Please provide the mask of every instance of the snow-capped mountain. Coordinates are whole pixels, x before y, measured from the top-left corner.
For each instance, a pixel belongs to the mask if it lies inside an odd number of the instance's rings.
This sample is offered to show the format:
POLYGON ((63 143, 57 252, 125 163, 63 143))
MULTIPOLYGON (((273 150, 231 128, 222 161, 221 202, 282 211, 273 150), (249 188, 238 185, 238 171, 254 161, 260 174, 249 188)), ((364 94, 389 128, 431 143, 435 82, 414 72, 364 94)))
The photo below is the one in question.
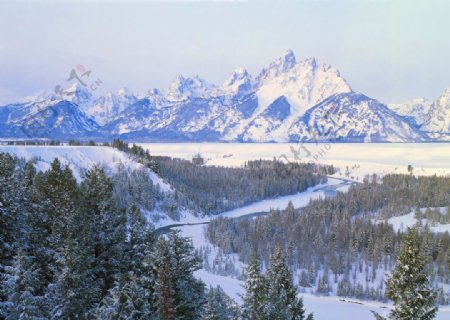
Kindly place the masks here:
POLYGON ((220 89, 224 95, 235 96, 241 96, 250 92, 253 88, 253 79, 246 69, 241 67, 237 67, 233 72, 225 81, 220 89))
POLYGON ((92 118, 100 125, 104 125, 111 121, 111 119, 114 119, 123 111, 129 106, 134 103, 139 99, 126 88, 122 88, 115 94, 110 92, 105 95, 100 97, 94 101, 91 105, 86 106, 84 110, 87 115, 92 118))
POLYGON ((0 128, 2 128, 0 136, 4 138, 44 138, 63 139, 98 136, 97 132, 99 128, 98 124, 83 113, 78 106, 72 102, 65 100, 45 100, 33 103, 19 104, 0 108, 0 128))
POLYGON ((89 89, 85 87, 78 83, 75 83, 65 90, 61 92, 59 97, 52 94, 52 100, 63 100, 68 101, 76 105, 83 111, 89 108, 92 104, 94 100, 93 95, 89 89))
POLYGON ((360 93, 351 92, 338 94, 331 96, 307 111, 305 115, 296 123, 292 126, 290 139, 299 141, 315 139, 324 142, 328 141, 365 142, 418 142, 426 140, 421 133, 407 122, 403 118, 383 104, 360 93))
POLYGON ((257 76, 255 86, 255 94, 258 106, 251 116, 239 122, 237 126, 226 135, 226 140, 263 141, 287 141, 291 125, 303 115, 310 108, 331 95, 339 93, 351 92, 351 89, 345 79, 341 77, 338 71, 330 66, 313 58, 297 63, 293 52, 289 50, 273 62, 257 76), (277 108, 282 108, 282 116, 278 115, 276 119, 271 116, 277 108))
POLYGON ((449 90, 437 101, 430 106, 426 101, 418 100, 405 104, 391 105, 392 110, 378 101, 355 92, 335 68, 314 58, 298 61, 292 51, 288 50, 272 62, 255 77, 242 67, 237 67, 221 85, 215 85, 197 76, 187 77, 178 75, 166 90, 152 89, 144 96, 139 97, 124 89, 94 99, 90 90, 78 84, 58 93, 45 94, 28 103, 0 107, 0 137, 20 137, 19 131, 33 121, 38 113, 47 108, 61 110, 62 115, 57 117, 50 114, 41 121, 39 136, 62 139, 66 135, 80 138, 91 137, 95 134, 105 139, 115 137, 145 141, 238 141, 255 142, 322 141, 330 134, 338 141, 372 142, 376 141, 395 142, 424 141, 436 137, 435 133, 449 132, 449 90), (336 115, 330 112, 335 109, 339 110, 336 115))
POLYGON ((450 137, 450 88, 449 86, 437 100, 432 103, 427 114, 427 119, 421 127, 422 130, 436 135, 442 134, 450 137))
POLYGON ((431 106, 431 102, 424 98, 418 98, 402 103, 398 103, 388 104, 389 108, 396 112, 396 113, 400 115, 411 119, 416 126, 420 126, 424 124, 427 119, 427 115, 431 106))
POLYGON ((196 75, 192 78, 186 78, 181 75, 178 75, 166 91, 166 98, 170 101, 178 102, 187 100, 191 98, 203 97, 207 97, 209 92, 215 87, 211 84, 205 80, 196 75))

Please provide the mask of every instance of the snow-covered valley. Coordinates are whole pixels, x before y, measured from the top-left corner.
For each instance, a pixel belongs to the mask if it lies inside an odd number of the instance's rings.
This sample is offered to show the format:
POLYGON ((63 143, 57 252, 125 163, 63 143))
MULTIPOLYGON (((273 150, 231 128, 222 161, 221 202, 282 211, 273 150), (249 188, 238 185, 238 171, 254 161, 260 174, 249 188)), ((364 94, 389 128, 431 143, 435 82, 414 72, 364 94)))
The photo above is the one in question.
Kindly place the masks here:
MULTIPOLYGON (((306 158, 302 149, 303 161, 315 161, 321 163, 332 164, 341 170, 334 177, 330 177, 326 183, 317 185, 297 194, 262 200, 236 209, 224 212, 215 217, 238 218, 260 212, 267 212, 271 209, 284 209, 291 201, 296 208, 305 207, 310 200, 331 196, 333 190, 346 192, 351 184, 348 180, 352 180, 356 183, 363 180, 366 175, 375 173, 381 176, 390 173, 407 173, 409 163, 414 167, 413 174, 420 175, 450 175, 450 145, 446 144, 373 144, 369 145, 331 144, 328 148, 324 145, 308 144, 307 147, 311 155, 306 158)), ((85 171, 95 164, 100 164, 113 173, 120 163, 134 170, 142 166, 124 153, 108 147, 52 146, 0 146, 0 152, 8 152, 29 160, 35 160, 36 167, 40 170, 47 170, 55 157, 59 158, 63 164, 68 164, 74 172, 77 180, 81 180, 85 171)), ((300 145, 290 144, 141 144, 153 155, 163 155, 190 159, 199 152, 206 160, 208 165, 241 166, 247 161, 255 159, 271 159, 286 155, 288 160, 295 161, 291 147, 298 149, 300 145)), ((371 309, 383 315, 388 312, 390 305, 381 303, 334 296, 318 296, 307 292, 302 294, 308 312, 314 312, 315 319, 352 319, 365 320, 373 319, 371 309)), ((239 302, 243 283, 235 277, 219 275, 203 269, 195 273, 208 285, 220 285, 226 293, 239 302)), ((208 242, 205 233, 205 224, 177 226, 184 235, 191 238, 195 247, 204 250, 207 246, 210 250, 206 258, 213 260, 220 249, 208 242)), ((184 224, 207 223, 212 217, 197 217, 187 213, 177 221, 169 218, 161 220, 156 226, 163 227, 172 224, 184 224)), ((404 228, 414 217, 392 217, 389 222, 399 228, 404 228)), ((153 172, 149 171, 152 181, 166 191, 174 188, 153 172)), ((437 319, 443 320, 450 318, 450 307, 440 307, 437 319)), ((235 267, 241 271, 245 266, 234 257, 236 263, 235 267)))

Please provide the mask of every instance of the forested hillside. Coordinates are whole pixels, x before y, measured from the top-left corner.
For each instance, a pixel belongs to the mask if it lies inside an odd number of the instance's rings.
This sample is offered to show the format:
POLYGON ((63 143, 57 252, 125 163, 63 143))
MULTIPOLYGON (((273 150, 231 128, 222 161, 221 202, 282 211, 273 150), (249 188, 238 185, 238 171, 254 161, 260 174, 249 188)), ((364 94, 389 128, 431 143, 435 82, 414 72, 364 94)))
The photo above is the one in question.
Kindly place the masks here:
POLYGON ((316 173, 320 167, 308 164, 290 164, 288 169, 286 164, 276 161, 249 161, 243 168, 231 168, 211 166, 203 166, 194 164, 190 161, 165 157, 154 157, 160 175, 166 179, 191 201, 191 208, 204 213, 215 214, 246 205, 253 202, 268 198, 296 193, 304 191, 308 188, 326 180, 325 176, 316 173), (279 173, 289 169, 289 175, 285 176, 279 173))
MULTIPOLYGON (((200 269, 202 264, 189 239, 182 237, 179 232, 172 232, 165 236, 157 236, 152 226, 147 221, 131 196, 129 205, 125 210, 115 199, 114 180, 108 178, 103 169, 97 165, 88 170, 83 181, 78 185, 69 168, 55 159, 47 172, 36 172, 32 162, 26 163, 8 154, 0 154, 0 318, 9 320, 24 319, 150 319, 161 320, 202 319, 213 320, 250 319, 220 287, 207 289, 204 283, 194 276, 194 271, 200 269)), ((281 307, 289 314, 300 320, 306 318, 302 300, 292 295, 297 290, 283 255, 277 254, 271 260, 274 268, 284 268, 283 276, 270 280, 271 287, 283 290, 285 284, 290 283, 289 296, 282 295, 277 299, 272 299, 268 311, 281 307)), ((247 306, 245 310, 252 312, 254 306, 247 306)))
MULTIPOLYGON (((212 215, 240 207, 259 200, 301 192, 314 185, 326 181, 326 174, 334 174, 334 167, 325 165, 292 163, 286 164, 280 161, 269 161, 261 160, 249 161, 243 167, 235 168, 199 165, 189 161, 175 158, 151 156, 149 152, 134 144, 130 147, 127 143, 115 139, 111 146, 127 153, 136 160, 157 173, 175 189, 175 194, 172 196, 166 193, 162 196, 159 190, 149 190, 146 199, 156 194, 157 198, 164 198, 164 211, 168 212, 170 216, 176 218, 179 210, 188 209, 196 215, 212 215)), ((146 189, 148 182, 142 183, 142 173, 135 173, 133 178, 127 178, 130 174, 119 172, 118 179, 121 185, 125 184, 139 192, 146 189), (140 187, 133 188, 132 184, 136 184, 140 187)), ((145 208, 153 211, 154 205, 150 204, 145 208)), ((137 192, 131 192, 134 196, 137 192)))
MULTIPOLYGON (((361 184, 350 188, 347 193, 340 193, 335 197, 312 201, 307 207, 297 210, 292 205, 281 211, 273 211, 266 217, 243 220, 236 220, 219 218, 210 222, 207 232, 208 240, 221 248, 223 254, 237 253, 241 261, 250 263, 253 252, 257 251, 261 256, 264 264, 268 263, 270 255, 275 246, 280 246, 287 254, 290 267, 296 270, 300 285, 304 290, 326 295, 333 293, 341 296, 385 300, 384 273, 393 269, 402 241, 402 235, 381 219, 406 213, 417 207, 442 207, 450 204, 450 178, 438 177, 416 177, 408 175, 389 175, 380 179, 375 176, 361 184)), ((450 283, 450 237, 448 233, 432 233, 427 226, 421 228, 420 239, 426 255, 433 285, 440 289, 438 298, 440 303, 445 304, 449 303, 450 293, 447 286, 442 285, 450 283)))

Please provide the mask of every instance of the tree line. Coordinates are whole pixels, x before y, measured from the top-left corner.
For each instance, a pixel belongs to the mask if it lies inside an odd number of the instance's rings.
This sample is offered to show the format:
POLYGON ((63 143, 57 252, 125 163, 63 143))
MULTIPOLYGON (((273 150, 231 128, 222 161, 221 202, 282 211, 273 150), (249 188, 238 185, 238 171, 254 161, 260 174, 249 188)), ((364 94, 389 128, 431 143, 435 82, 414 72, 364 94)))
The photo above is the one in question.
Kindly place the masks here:
MULTIPOLYGON (((218 218, 210 222, 207 231, 208 240, 219 247, 221 256, 237 252, 240 261, 249 264, 254 251, 259 252, 264 265, 267 264, 275 247, 281 247, 287 254, 288 264, 296 273, 301 290, 314 292, 321 295, 336 294, 340 296, 355 297, 363 299, 386 300, 384 278, 384 273, 393 269, 403 241, 402 234, 393 230, 392 226, 386 222, 378 219, 380 215, 384 218, 409 212, 415 207, 442 207, 450 202, 450 177, 416 177, 408 175, 389 175, 381 179, 375 177, 351 188, 345 193, 339 192, 336 197, 314 200, 305 208, 295 209, 290 203, 285 210, 272 210, 268 216, 245 220, 218 218)), ((433 233, 427 225, 420 228, 419 238, 423 248, 432 285, 438 290, 438 301, 442 304, 449 304, 450 294, 443 284, 450 284, 450 237, 448 233, 433 233)))

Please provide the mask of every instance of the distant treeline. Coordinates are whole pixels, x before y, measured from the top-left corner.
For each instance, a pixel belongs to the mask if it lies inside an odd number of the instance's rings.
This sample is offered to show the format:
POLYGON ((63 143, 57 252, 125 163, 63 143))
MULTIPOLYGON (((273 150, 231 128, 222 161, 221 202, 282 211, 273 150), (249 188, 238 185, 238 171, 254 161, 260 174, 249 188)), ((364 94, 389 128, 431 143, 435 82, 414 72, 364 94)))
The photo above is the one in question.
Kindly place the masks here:
POLYGON ((263 199, 293 194, 304 191, 308 188, 326 180, 326 176, 316 173, 319 167, 309 164, 296 164, 289 167, 290 173, 287 177, 279 174, 279 168, 286 165, 277 161, 256 160, 247 162, 243 167, 235 168, 220 167, 214 166, 197 165, 188 160, 174 159, 167 157, 153 157, 157 165, 158 173, 188 199, 187 207, 206 214, 215 214, 249 204, 263 199))

